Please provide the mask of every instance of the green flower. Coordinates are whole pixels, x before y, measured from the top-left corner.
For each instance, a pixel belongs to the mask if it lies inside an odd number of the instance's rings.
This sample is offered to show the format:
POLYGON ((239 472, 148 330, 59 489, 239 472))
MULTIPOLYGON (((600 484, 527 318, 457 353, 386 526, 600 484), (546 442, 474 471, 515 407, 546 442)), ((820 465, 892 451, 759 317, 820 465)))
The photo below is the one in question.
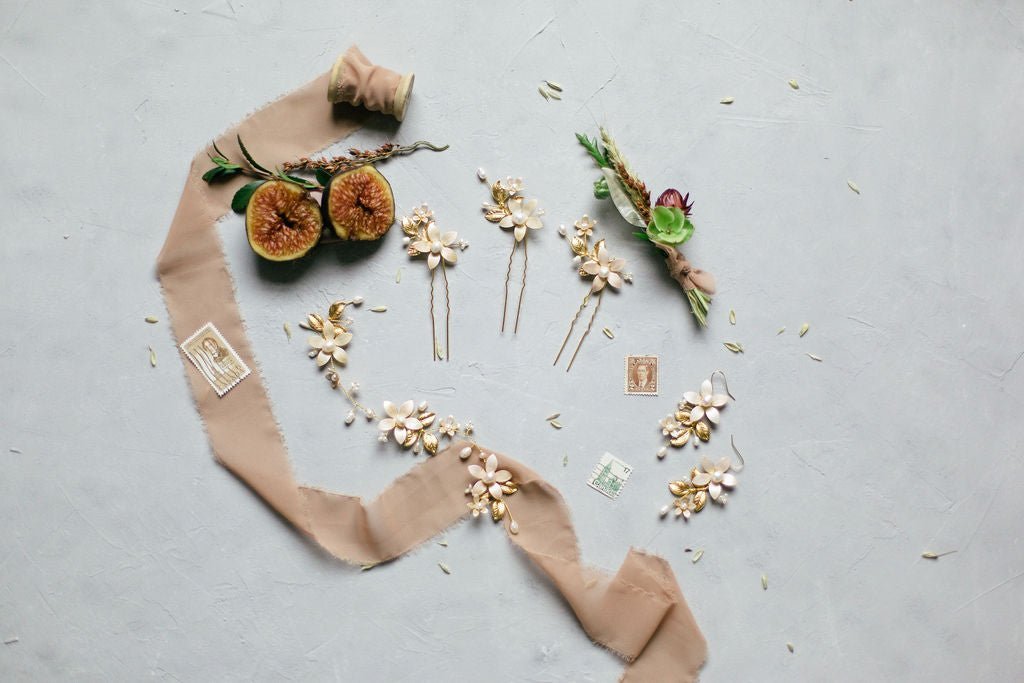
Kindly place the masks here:
POLYGON ((647 235, 653 241, 667 245, 678 245, 687 241, 692 235, 695 228, 682 210, 676 207, 656 206, 652 212, 652 219, 647 228, 647 235))

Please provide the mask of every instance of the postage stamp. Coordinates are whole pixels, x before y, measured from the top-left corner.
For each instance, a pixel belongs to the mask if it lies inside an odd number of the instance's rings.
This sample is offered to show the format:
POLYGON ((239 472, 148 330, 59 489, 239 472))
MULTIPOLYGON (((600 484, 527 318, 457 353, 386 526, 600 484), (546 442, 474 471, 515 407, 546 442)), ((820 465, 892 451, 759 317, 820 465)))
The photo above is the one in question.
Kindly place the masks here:
POLYGON ((588 480, 588 485, 611 499, 617 499, 633 468, 606 451, 593 470, 588 480))
POLYGON ((213 324, 209 321, 199 329, 180 345, 181 349, 209 383, 221 397, 250 374, 250 370, 213 324))
POLYGON ((649 395, 654 396, 658 395, 658 357, 649 355, 629 355, 625 357, 624 378, 624 389, 626 395, 649 395))

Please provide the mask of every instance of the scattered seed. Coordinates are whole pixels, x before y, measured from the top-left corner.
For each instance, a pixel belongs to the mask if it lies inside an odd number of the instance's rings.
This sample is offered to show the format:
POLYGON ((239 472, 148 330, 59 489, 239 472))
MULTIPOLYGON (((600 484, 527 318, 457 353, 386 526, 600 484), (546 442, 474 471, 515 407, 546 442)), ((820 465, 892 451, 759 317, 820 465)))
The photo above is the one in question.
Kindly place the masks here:
POLYGON ((762 574, 761 579, 761 583, 763 590, 767 590, 768 586, 768 580, 766 575, 762 574))
POLYGON ((786 645, 787 648, 790 653, 794 653, 795 649, 793 644, 791 642, 787 642, 786 645))
POLYGON ((145 322, 152 324, 158 323, 160 321, 154 316, 148 316, 145 318, 145 322))
POLYGON ((736 325, 736 314, 734 310, 730 308, 729 316, 729 320, 732 325, 736 325))
POLYGON ((4 645, 11 645, 19 642, 20 639, 17 637, 13 637, 4 640, 4 645))
POLYGON ((730 105, 734 102, 734 98, 730 96, 729 97, 725 97, 720 100, 720 104, 726 105, 730 105))
POLYGON ((851 180, 847 180, 847 184, 850 189, 859 195, 861 192, 859 186, 855 182, 851 180))
POLYGON ((809 331, 809 323, 805 322, 801 327, 799 331, 799 336, 802 337, 809 331))
POLYGON ((822 358, 813 354, 807 352, 807 356, 811 359, 818 362, 822 362, 823 360, 822 358))
POLYGON ((286 323, 283 323, 283 329, 288 339, 291 340, 292 336, 292 333, 291 328, 288 322, 284 322, 286 323))
POLYGON ((605 327, 604 329, 603 327, 603 332, 607 338, 612 339, 614 339, 614 335, 612 331, 607 327, 605 327))
POLYGON ((723 345, 729 350, 734 353, 738 354, 745 352, 741 344, 734 342, 724 342, 723 345))
POLYGON ((797 90, 799 89, 799 85, 797 81, 795 79, 791 79, 787 82, 792 89, 797 90))
POLYGON ((360 571, 367 571, 373 569, 379 563, 368 563, 370 564, 365 564, 360 566, 360 571))
POLYGON ((559 430, 563 428, 562 424, 556 420, 549 420, 549 424, 554 428, 559 430))
POLYGON ((395 280, 396 284, 400 283, 402 278, 402 268, 399 268, 396 272, 395 280))
POLYGON ((448 543, 446 539, 441 539, 443 540, 437 541, 437 545, 448 548, 448 543))
POLYGON ((568 461, 568 455, 564 455, 563 458, 563 468, 566 467, 567 467, 568 461))
POLYGON ((543 86, 538 86, 538 91, 546 100, 550 97, 547 90, 544 89, 543 86))
POLYGON ((698 549, 693 555, 691 562, 695 564, 701 559, 704 553, 704 549, 698 549))
POLYGON ((149 345, 149 361, 152 367, 156 367, 157 363, 157 358, 155 350, 149 345))
POLYGON ((386 312, 387 310, 387 306, 376 306, 370 309, 372 312, 381 313, 386 312))
POLYGON ((16 448, 11 448, 10 447, 9 452, 17 454, 22 454, 22 452, 20 449, 16 448))
POLYGON ((552 99, 561 101, 562 99, 563 98, 556 93, 552 91, 549 91, 547 95, 549 97, 552 99))
POLYGON ((936 560, 941 557, 947 555, 957 552, 956 550, 950 550, 942 553, 926 552, 922 553, 921 557, 925 559, 936 560))
POLYGON ((786 327, 784 326, 777 331, 777 335, 781 335, 786 329, 786 327))
POLYGON ((546 421, 550 421, 555 420, 560 416, 560 413, 556 412, 546 418, 546 421))
POLYGON ((438 565, 441 570, 447 575, 451 575, 451 570, 447 564, 443 562, 439 562, 438 565))
POLYGON ((563 87, 559 83, 548 80, 544 81, 548 87, 553 90, 559 92, 563 92, 563 87))

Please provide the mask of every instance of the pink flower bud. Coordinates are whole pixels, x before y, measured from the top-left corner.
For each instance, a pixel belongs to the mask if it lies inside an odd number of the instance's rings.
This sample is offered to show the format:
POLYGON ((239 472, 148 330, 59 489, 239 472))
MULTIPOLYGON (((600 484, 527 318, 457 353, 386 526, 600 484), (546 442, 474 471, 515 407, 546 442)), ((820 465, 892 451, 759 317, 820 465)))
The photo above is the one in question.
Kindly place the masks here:
POLYGON ((655 205, 681 209, 685 215, 689 215, 692 208, 692 202, 689 202, 689 192, 684 197, 678 190, 670 188, 664 191, 658 198, 655 205))

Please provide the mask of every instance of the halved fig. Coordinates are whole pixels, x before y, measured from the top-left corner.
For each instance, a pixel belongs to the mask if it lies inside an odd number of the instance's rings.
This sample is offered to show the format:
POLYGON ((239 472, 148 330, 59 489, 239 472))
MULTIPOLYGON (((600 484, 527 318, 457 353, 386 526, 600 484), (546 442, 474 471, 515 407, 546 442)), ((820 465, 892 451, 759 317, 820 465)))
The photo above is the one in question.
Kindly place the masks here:
POLYGON ((302 257, 316 245, 322 234, 323 220, 317 203, 304 188, 294 183, 278 180, 270 180, 257 187, 253 192, 246 208, 246 229, 250 246, 261 257, 274 261, 288 261, 302 257))
POLYGON ((347 240, 378 240, 387 232, 395 220, 395 206, 393 193, 389 182, 370 164, 334 176, 329 182, 323 195, 323 208, 328 221, 339 238, 347 240))

